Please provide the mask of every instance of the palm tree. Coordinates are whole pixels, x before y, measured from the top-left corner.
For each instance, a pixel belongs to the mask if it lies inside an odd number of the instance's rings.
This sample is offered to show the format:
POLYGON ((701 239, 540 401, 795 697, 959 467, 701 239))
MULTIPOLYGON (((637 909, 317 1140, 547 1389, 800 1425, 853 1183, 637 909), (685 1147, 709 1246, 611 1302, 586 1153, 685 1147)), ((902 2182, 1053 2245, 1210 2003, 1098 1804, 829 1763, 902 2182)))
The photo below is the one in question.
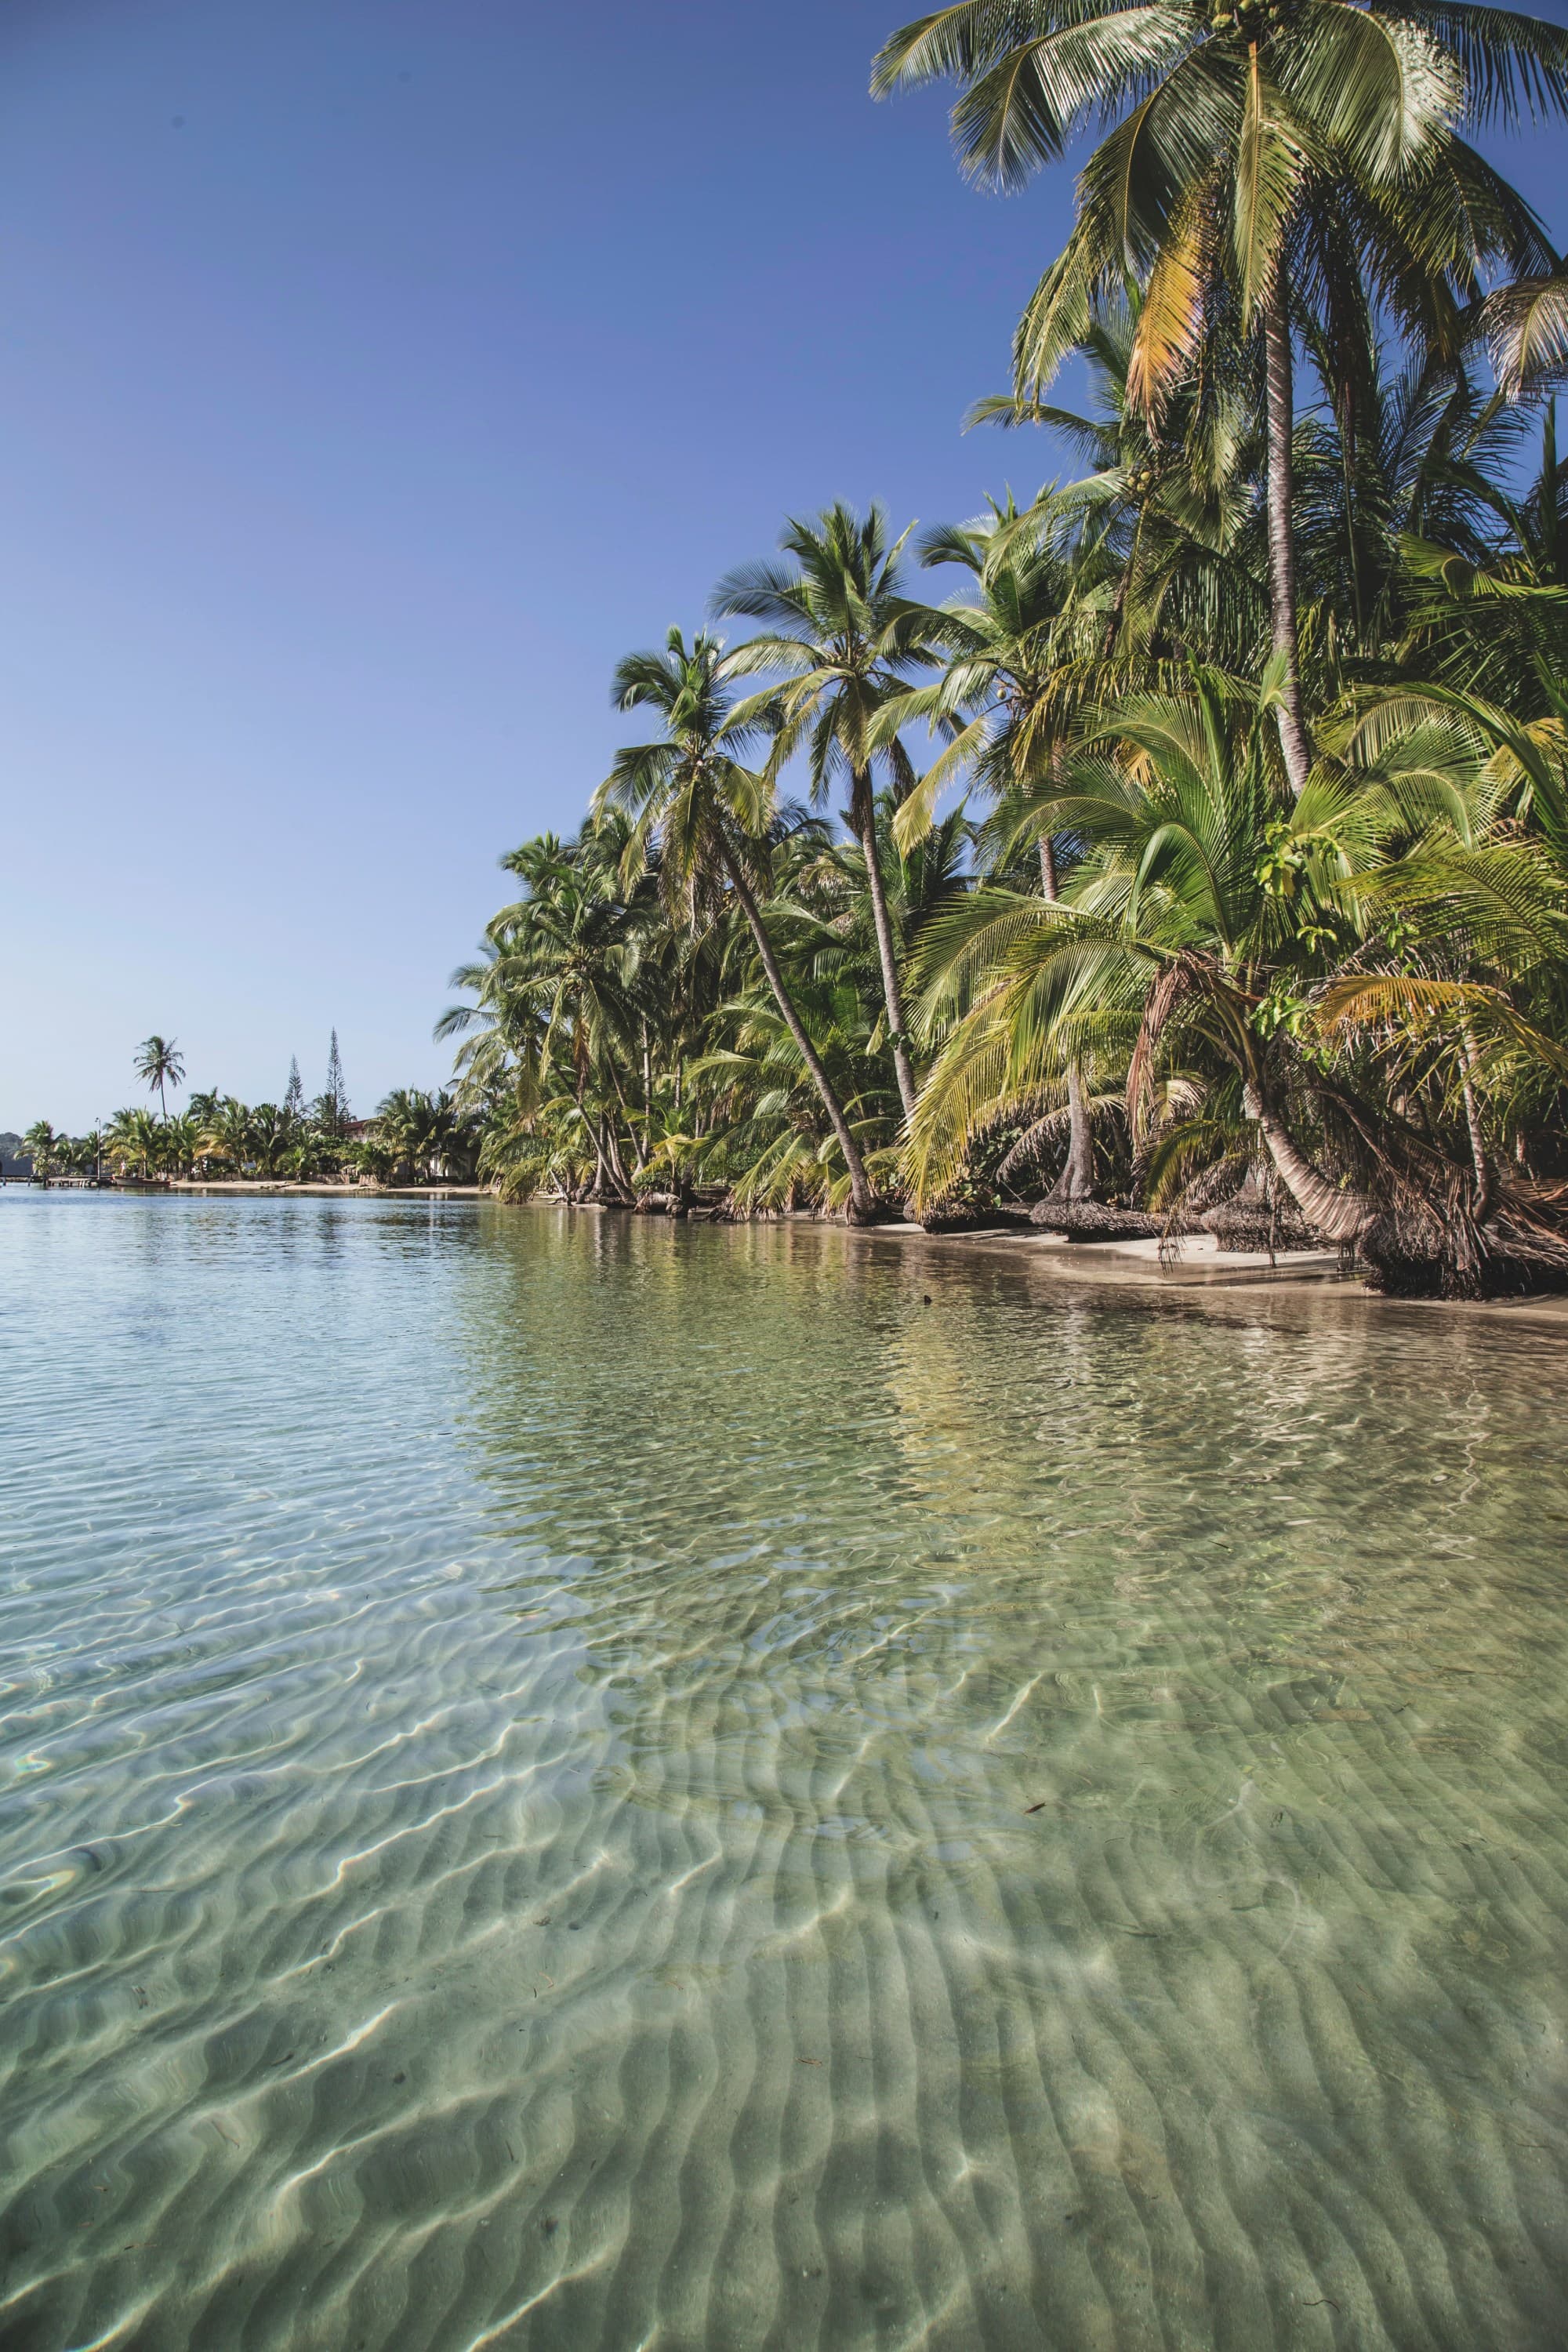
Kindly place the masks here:
POLYGON ((619 871, 627 829, 614 816, 564 845, 550 834, 527 843, 501 861, 525 882, 524 898, 498 913, 488 927, 481 961, 458 969, 451 984, 472 991, 477 1002, 450 1008, 436 1025, 437 1039, 468 1033, 458 1056, 460 1106, 464 1117, 505 1087, 517 1117, 526 1124, 559 1082, 570 1086, 582 1128, 594 1139, 596 1190, 601 1196, 629 1200, 631 1186, 621 1150, 623 1136, 637 1157, 637 1129, 626 1090, 645 1009, 638 992, 641 933, 648 909, 646 877, 627 888, 619 871))
POLYGON ((197 1147, 204 1156, 219 1159, 242 1174, 253 1155, 255 1147, 252 1116, 246 1104, 231 1095, 218 1100, 211 1116, 205 1121, 197 1147))
POLYGON ((25 1148, 31 1156, 34 1181, 46 1181, 60 1154, 62 1139, 57 1135, 49 1121, 38 1120, 26 1131, 21 1139, 25 1148))
POLYGON ((165 1164, 176 1174, 188 1175, 200 1148, 203 1124, 192 1110, 163 1122, 163 1155, 165 1164))
MULTIPOLYGON (((863 520, 840 500, 810 521, 789 520, 779 543, 790 562, 763 562, 740 568, 722 580, 713 596, 715 613, 754 619, 768 625, 732 655, 733 675, 779 670, 786 680, 775 698, 779 724, 769 774, 805 744, 814 799, 825 799, 836 774, 848 781, 847 823, 862 848, 872 904, 893 1062, 905 1118, 912 1113, 917 1092, 906 1034, 899 963, 877 836, 873 769, 879 755, 885 759, 900 791, 913 786, 914 774, 895 732, 878 735, 876 724, 892 699, 907 691, 911 668, 925 657, 932 614, 903 593, 898 562, 908 533, 889 546, 884 511, 875 503, 863 520)), ((761 698, 743 716, 764 708, 761 698)))
POLYGON ((1496 289, 1483 308, 1482 321, 1500 388, 1511 398, 1543 383, 1559 383, 1568 361, 1568 264, 1559 260, 1552 268, 1496 289))
POLYGON ((1267 533, 1274 650, 1283 674, 1277 715, 1291 789, 1303 789, 1312 756, 1301 688, 1292 501, 1294 310, 1311 287, 1342 288, 1361 270, 1428 342, 1455 341, 1462 306, 1479 293, 1490 266, 1520 276, 1553 260, 1530 210, 1454 130, 1459 118, 1512 121, 1522 108, 1568 110, 1568 32, 1537 19, 1461 0, 1432 5, 1316 0, 1222 0, 1208 13, 1180 0, 961 0, 896 32, 874 62, 875 93, 943 78, 959 81, 954 138, 970 174, 1005 188, 1061 156, 1088 121, 1127 109, 1080 173, 1075 228, 1026 308, 1015 343, 1015 392, 1019 402, 1037 400, 1088 326, 1095 296, 1133 276, 1145 289, 1129 387, 1156 417, 1204 345, 1227 331, 1260 339, 1268 432, 1267 533))
POLYGON ((1159 1054, 1179 1036, 1196 1041, 1240 1087, 1245 1112, 1310 1223, 1340 1241, 1361 1240, 1380 1213, 1364 1193, 1338 1189, 1307 1162, 1281 1108, 1295 1074, 1290 1012, 1344 931, 1347 887, 1374 849, 1377 809, 1338 784, 1315 780, 1292 806, 1268 770, 1257 705, 1200 668, 1185 696, 1145 696, 1109 709, 1085 727, 1068 769, 1043 790, 1025 818, 1032 834, 1045 823, 1079 836, 1085 852, 1068 897, 1053 905, 983 893, 933 945, 930 1005, 959 1008, 915 1122, 910 1165, 918 1195, 940 1191, 963 1139, 994 1120, 999 1105, 1029 1098, 1061 1052, 1060 1033, 1121 1053, 1128 1067, 1128 1107, 1135 1129, 1146 1122, 1159 1054))
POLYGON ((295 1139, 294 1123, 281 1106, 264 1102, 254 1107, 247 1116, 248 1149, 256 1160, 258 1174, 275 1179, 281 1171, 283 1163, 295 1139))
MULTIPOLYGON (((885 714, 889 723, 922 716, 952 739, 900 810, 893 830, 902 846, 924 835, 941 787, 959 776, 970 776, 1007 814, 1006 830, 1016 833, 1013 813, 1022 797, 1048 780, 1092 672, 1071 662, 1076 570, 1059 545, 1059 516, 1053 500, 1045 498, 1022 517, 1010 501, 980 524, 934 530, 921 544, 923 562, 960 565, 974 578, 973 596, 945 604, 933 636, 943 643, 947 657, 941 681, 905 695, 885 714)), ((1068 1121, 1068 1149, 1054 1193, 1066 1200, 1086 1199, 1094 1190, 1092 1135, 1079 1059, 1068 1055, 1064 1069, 1068 1121)), ((1059 895, 1054 836, 1047 831, 1037 837, 1042 895, 1049 902, 1059 895)))
POLYGON ((679 629, 669 630, 664 650, 628 655, 616 671, 612 696, 620 709, 650 709, 664 724, 659 740, 623 749, 595 796, 595 812, 619 811, 633 820, 626 854, 626 874, 657 845, 661 885, 673 915, 679 913, 692 929, 729 895, 741 908, 772 992, 827 1116, 848 1173, 852 1216, 864 1221, 876 1213, 873 1192, 843 1105, 795 1003, 758 903, 757 887, 765 875, 765 836, 773 799, 771 782, 744 763, 762 719, 738 717, 731 688, 737 667, 719 639, 699 633, 689 648, 679 629))
POLYGON ((71 1163, 74 1172, 98 1179, 100 1175, 103 1138, 100 1130, 96 1126, 73 1141, 71 1155, 71 1163))
POLYGON ((163 1128, 148 1111, 139 1106, 121 1109, 115 1113, 104 1139, 121 1165, 122 1174, 128 1164, 137 1165, 143 1179, 147 1179, 159 1160, 163 1128))
POLYGON ((1389 1062, 1392 1091, 1406 1092, 1414 1066, 1446 1074, 1447 1101, 1462 1107, 1482 1222, 1500 1204, 1486 1160, 1484 1096, 1519 1135, 1531 1108, 1561 1112, 1568 1061, 1568 688, 1546 678, 1555 709, 1528 721, 1470 692, 1428 682, 1384 691, 1345 715, 1331 740, 1364 786, 1388 794, 1407 835, 1402 854, 1377 876, 1373 907, 1400 951, 1365 959, 1323 991, 1319 1026, 1342 1049, 1349 1039, 1368 1040, 1389 1062))
POLYGON ((1517 459, 1520 434, 1492 431, 1489 450, 1478 432, 1447 467, 1455 492, 1436 512, 1422 513, 1398 537, 1394 548, 1405 627, 1401 664, 1450 688, 1470 691, 1522 717, 1546 716, 1553 708, 1552 681, 1568 673, 1568 482, 1558 457, 1555 400, 1547 399, 1534 421, 1514 415, 1509 422, 1539 430, 1540 458, 1533 480, 1521 481, 1517 459))
POLYGON ((184 1073, 184 1060, 177 1048, 177 1042, 154 1034, 142 1044, 135 1063, 135 1074, 150 1089, 158 1092, 163 1119, 167 1120, 166 1087, 172 1085, 177 1087, 183 1083, 184 1073))
POLYGON ((416 1178, 437 1181, 449 1173, 449 1162, 466 1154, 470 1132, 468 1122, 455 1108, 452 1096, 444 1091, 434 1094, 420 1089, 398 1088, 377 1106, 376 1138, 393 1154, 395 1164, 405 1165, 416 1178))
POLYGON ((1206 351, 1201 381, 1173 388, 1156 420, 1130 391, 1145 301, 1134 282, 1094 295, 1074 354, 1089 373, 1087 411, 1008 395, 976 403, 969 422, 1045 425, 1091 469, 1087 475, 1039 498, 1016 528, 1046 538, 1069 569, 1076 627, 1058 630, 1057 658, 1077 663, 1079 693, 1123 691, 1161 657, 1184 659, 1200 647, 1206 657, 1242 669, 1260 662, 1268 639, 1266 564, 1256 525, 1254 485, 1263 448, 1255 373, 1244 346, 1231 338, 1206 351))

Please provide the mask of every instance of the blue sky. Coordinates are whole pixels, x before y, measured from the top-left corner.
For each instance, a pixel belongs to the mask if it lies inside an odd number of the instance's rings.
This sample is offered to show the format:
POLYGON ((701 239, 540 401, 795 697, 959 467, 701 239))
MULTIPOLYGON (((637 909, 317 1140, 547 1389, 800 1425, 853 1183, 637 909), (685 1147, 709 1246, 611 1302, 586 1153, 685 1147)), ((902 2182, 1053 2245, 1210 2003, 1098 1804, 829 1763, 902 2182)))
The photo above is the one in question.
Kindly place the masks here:
MULTIPOLYGON (((6 788, 0 1129, 44 1116, 75 1129, 135 1097, 131 1055, 151 1029, 179 1036, 193 1083, 276 1098, 295 1053, 314 1092, 335 1023, 356 1108, 447 1067, 429 1035, 447 977, 504 893, 498 854, 542 825, 570 831, 626 726, 607 707, 617 655, 700 616, 719 572, 771 547, 784 512, 881 497, 897 523, 966 516, 1009 478, 1027 491, 1055 468, 1044 444, 958 430, 967 403, 1004 383, 1012 320, 1068 217, 1065 172, 1005 202, 965 188, 950 160, 942 92, 875 107, 865 94, 870 54, 904 12, 896 0, 547 6, 510 0, 11 0, 0 36, 0 733, 6 788)), ((1550 215, 1549 155, 1509 161, 1550 215)))

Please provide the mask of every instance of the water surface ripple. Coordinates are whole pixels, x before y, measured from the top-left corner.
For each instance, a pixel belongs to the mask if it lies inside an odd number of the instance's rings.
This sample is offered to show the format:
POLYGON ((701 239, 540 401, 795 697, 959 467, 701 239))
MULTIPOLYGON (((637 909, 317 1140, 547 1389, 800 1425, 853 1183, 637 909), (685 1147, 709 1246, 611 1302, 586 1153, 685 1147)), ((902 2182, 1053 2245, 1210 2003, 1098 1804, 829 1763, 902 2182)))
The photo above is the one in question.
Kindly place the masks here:
POLYGON ((0 1196, 4 1650, 0 1705, 0 2340, 7 2352, 626 2352, 874 2347, 1557 2347, 1567 2306, 1568 1617, 1562 1461, 1568 1356, 1517 1328, 1345 1300, 1120 1301, 993 1265, 806 1227, 718 1230, 453 1203, 0 1196))

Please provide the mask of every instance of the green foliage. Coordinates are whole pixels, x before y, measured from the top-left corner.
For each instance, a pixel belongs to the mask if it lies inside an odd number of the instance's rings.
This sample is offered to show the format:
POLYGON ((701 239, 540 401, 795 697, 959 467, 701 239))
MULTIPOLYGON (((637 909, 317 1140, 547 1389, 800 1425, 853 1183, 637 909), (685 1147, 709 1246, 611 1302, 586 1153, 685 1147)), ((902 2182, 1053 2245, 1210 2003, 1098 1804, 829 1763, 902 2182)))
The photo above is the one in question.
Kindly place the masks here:
MULTIPOLYGON (((647 725, 598 784, 577 835, 528 840, 501 861, 514 881, 437 1030, 457 1046, 450 1093, 396 1092, 353 1134, 337 1063, 310 1112, 200 1095, 173 1121, 163 1096, 184 1077, 174 1041, 149 1038, 137 1068, 166 1113, 121 1112, 103 1142, 122 1167, 479 1178, 502 1192, 686 1210, 968 1213, 1048 1188, 1098 1192, 1180 1225, 1243 1202, 1242 1226, 1295 1227, 1359 1252, 1384 1283, 1467 1291, 1568 1277, 1568 494, 1552 394, 1568 368, 1564 268, 1531 210, 1469 142, 1475 130, 1568 112, 1568 31, 1493 6, 1330 0, 959 0, 892 35, 873 69, 877 91, 950 79, 960 163, 983 185, 1014 188, 1087 140, 1071 231, 1022 311, 1008 394, 979 404, 974 420, 1050 429, 1072 477, 921 536, 913 556, 958 592, 928 603, 910 593, 908 541, 840 502, 785 524, 776 556, 728 573, 712 602, 743 635, 680 632, 616 667, 611 698, 647 725), (1069 360, 1087 387, 1079 409, 1050 397, 1069 360)), ((43 1157, 75 1149, 37 1129, 43 1157)))

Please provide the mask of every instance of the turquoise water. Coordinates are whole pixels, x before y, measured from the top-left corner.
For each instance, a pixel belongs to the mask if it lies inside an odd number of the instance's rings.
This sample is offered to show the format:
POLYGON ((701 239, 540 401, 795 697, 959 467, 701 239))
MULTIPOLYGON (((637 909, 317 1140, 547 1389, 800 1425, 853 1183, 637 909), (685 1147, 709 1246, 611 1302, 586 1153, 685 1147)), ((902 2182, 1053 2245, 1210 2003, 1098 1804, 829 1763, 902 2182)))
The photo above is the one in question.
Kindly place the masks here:
POLYGON ((1121 1300, 992 1262, 807 1227, 698 1228, 463 1204, 10 1194, 0 1197, 4 1659, 0 1759, 0 2338, 6 2352, 478 2352, 478 2347, 1557 2347, 1568 2294, 1568 1619, 1567 1349, 1517 1327, 1340 1297, 1121 1300))

